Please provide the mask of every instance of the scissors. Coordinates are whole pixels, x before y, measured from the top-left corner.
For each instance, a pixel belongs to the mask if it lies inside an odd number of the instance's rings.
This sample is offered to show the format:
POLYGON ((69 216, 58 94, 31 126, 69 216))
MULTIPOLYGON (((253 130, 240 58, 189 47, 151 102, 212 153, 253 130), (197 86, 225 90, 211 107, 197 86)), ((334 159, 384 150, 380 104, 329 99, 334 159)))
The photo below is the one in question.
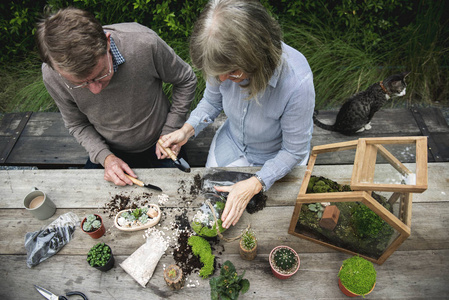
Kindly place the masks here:
MULTIPOLYGON (((42 295, 47 299, 52 300, 68 300, 68 298, 64 296, 58 296, 48 290, 36 285, 34 285, 38 292, 42 295)), ((88 300, 88 299, 83 293, 76 291, 66 292, 66 296, 78 295, 82 297, 84 300, 88 300)))

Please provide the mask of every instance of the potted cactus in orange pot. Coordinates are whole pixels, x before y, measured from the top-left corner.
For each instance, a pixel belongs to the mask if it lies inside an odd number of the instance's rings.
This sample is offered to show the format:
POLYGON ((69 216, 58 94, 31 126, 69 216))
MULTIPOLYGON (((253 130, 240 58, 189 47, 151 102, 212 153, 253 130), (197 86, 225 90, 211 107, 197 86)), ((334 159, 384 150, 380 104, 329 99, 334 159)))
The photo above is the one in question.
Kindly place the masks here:
POLYGON ((269 262, 273 273, 277 278, 282 279, 288 279, 298 271, 300 264, 300 260, 298 255, 295 250, 287 246, 276 246, 271 252, 269 256, 269 262))

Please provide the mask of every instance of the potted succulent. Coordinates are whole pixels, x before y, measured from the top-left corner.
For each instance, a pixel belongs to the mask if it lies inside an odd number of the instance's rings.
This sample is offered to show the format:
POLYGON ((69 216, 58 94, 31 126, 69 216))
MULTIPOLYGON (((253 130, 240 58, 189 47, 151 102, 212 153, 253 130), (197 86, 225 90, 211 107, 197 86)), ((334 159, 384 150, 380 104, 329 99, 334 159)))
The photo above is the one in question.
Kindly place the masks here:
POLYGON ((90 214, 85 217, 81 223, 81 229, 88 234, 94 239, 97 239, 104 235, 105 231, 105 229, 101 216, 96 214, 90 214))
POLYGON ((101 271, 105 272, 111 269, 114 265, 115 260, 113 256, 111 248, 107 244, 103 243, 98 243, 90 249, 87 255, 87 261, 89 265, 101 271))
POLYGON ((238 275, 235 268, 233 264, 228 260, 222 266, 219 276, 213 277, 209 280, 211 291, 211 300, 226 299, 237 299, 240 292, 243 294, 249 290, 250 284, 248 280, 243 278, 245 270, 242 275, 238 275))
POLYGON ((243 233, 240 240, 239 247, 240 245, 239 252, 241 257, 246 260, 253 260, 257 255, 257 239, 255 233, 251 228, 247 228, 243 233))
POLYGON ((343 261, 342 265, 338 274, 339 279, 338 280, 339 286, 342 292, 349 297, 364 296, 372 292, 375 286, 377 274, 372 262, 358 256, 354 256, 350 258, 343 261))
POLYGON ((269 260, 272 271, 275 276, 280 279, 285 279, 289 278, 297 272, 299 268, 300 264, 300 260, 298 255, 295 250, 287 246, 276 246, 271 252, 269 256, 269 260))
POLYGON ((183 275, 182 269, 176 265, 172 264, 167 267, 164 271, 164 278, 167 284, 171 290, 178 290, 182 288, 184 284, 185 280, 185 278, 183 275))

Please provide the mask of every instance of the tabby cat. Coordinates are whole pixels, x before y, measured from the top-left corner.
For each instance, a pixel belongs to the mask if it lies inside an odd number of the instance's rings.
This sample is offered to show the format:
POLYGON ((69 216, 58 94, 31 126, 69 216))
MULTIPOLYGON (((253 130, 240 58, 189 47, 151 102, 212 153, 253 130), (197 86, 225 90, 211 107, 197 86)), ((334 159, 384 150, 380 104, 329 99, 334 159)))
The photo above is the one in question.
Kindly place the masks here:
POLYGON ((335 123, 332 125, 325 124, 316 119, 319 111, 315 111, 313 118, 315 125, 326 130, 335 131, 342 133, 346 135, 350 135, 367 130, 371 129, 370 121, 375 113, 390 99, 393 97, 405 96, 406 92, 406 88, 405 77, 411 72, 405 72, 393 75, 382 81, 373 84, 369 88, 350 97, 343 105, 338 112, 335 123))

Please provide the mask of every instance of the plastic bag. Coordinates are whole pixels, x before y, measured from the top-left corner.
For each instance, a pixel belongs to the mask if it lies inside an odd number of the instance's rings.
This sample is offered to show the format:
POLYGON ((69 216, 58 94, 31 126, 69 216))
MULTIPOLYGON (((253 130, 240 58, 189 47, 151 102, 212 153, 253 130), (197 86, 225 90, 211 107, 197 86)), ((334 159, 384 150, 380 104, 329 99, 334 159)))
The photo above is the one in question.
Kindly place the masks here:
POLYGON ((207 174, 204 175, 202 181, 202 191, 205 193, 215 193, 225 197, 228 195, 224 192, 217 192, 214 188, 214 186, 229 186, 234 184, 240 181, 245 180, 253 176, 255 174, 232 171, 225 171, 218 169, 209 169, 207 174))
POLYGON ((222 223, 221 216, 226 204, 226 199, 222 196, 216 194, 210 193, 205 193, 198 196, 203 202, 201 206, 197 211, 192 220, 191 224, 191 228, 200 236, 207 238, 211 238, 217 236, 217 222, 221 234, 223 232, 227 230, 221 226, 222 223))
MULTIPOLYGON (((228 192, 219 192, 214 189, 214 186, 229 186, 241 181, 248 179, 255 175, 251 173, 240 172, 234 171, 225 171, 218 169, 210 169, 207 174, 203 176, 202 183, 202 191, 205 193, 214 193, 223 197, 226 199, 228 192)), ((246 211, 251 214, 261 210, 265 207, 266 202, 267 198, 262 191, 252 197, 247 206, 246 211)))
POLYGON ((147 238, 145 243, 141 246, 124 261, 120 265, 127 273, 143 287, 145 288, 147 283, 151 278, 158 263, 168 247, 168 242, 162 237, 162 232, 151 227, 147 232, 147 238))
POLYGON ((25 238, 25 247, 27 251, 27 266, 30 268, 37 265, 41 262, 52 256, 62 249, 62 247, 68 243, 72 238, 76 227, 80 225, 80 222, 78 216, 71 212, 62 215, 47 226, 38 231, 26 233, 25 238))

